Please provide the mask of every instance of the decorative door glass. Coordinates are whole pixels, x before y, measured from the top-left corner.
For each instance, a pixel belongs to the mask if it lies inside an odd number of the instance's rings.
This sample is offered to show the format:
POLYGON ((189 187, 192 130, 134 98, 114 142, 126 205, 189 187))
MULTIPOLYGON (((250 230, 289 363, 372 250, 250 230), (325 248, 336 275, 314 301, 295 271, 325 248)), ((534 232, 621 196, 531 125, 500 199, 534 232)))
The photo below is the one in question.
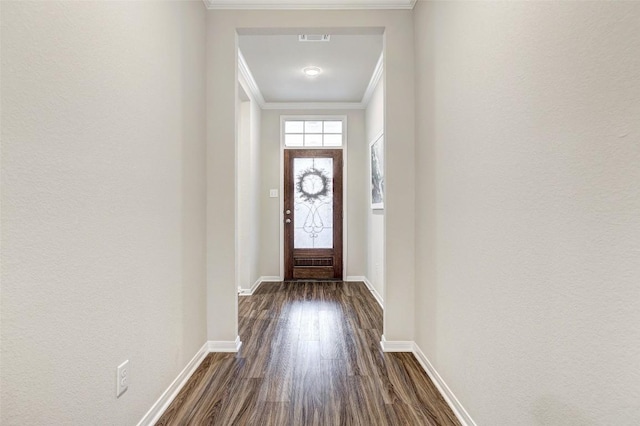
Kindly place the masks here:
POLYGON ((293 168, 294 190, 294 249, 333 248, 333 158, 294 158, 293 168))

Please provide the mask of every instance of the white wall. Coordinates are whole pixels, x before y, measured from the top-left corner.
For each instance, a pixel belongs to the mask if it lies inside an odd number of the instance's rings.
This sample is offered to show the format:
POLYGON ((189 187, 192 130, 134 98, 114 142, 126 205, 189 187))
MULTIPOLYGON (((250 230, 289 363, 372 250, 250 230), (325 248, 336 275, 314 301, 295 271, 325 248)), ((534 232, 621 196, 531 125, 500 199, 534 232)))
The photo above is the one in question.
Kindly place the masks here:
POLYGON ((640 425, 640 82, 640 2, 419 2, 415 10, 417 81, 417 240, 416 341, 479 425, 640 425))
POLYGON ((255 99, 251 98, 251 104, 250 125, 251 133, 250 156, 251 160, 249 166, 250 180, 251 184, 250 189, 250 206, 249 231, 251 235, 251 241, 249 254, 250 264, 250 283, 254 284, 261 277, 260 266, 260 230, 262 214, 261 207, 262 173, 261 156, 261 110, 255 99))
POLYGON ((366 191, 367 215, 367 270, 366 275, 378 295, 384 299, 384 267, 385 263, 384 230, 384 210, 371 210, 370 206, 371 198, 371 194, 369 144, 375 140, 384 130, 384 77, 379 81, 367 106, 366 113, 366 152, 364 158, 366 176, 364 190, 366 191))
POLYGON ((235 165, 228 159, 233 158, 235 150, 235 114, 237 69, 237 29, 325 28, 332 32, 361 27, 384 28, 385 39, 386 135, 387 153, 386 160, 387 206, 385 211, 387 252, 385 274, 387 284, 385 306, 385 335, 388 340, 409 340, 413 338, 414 320, 413 303, 415 262, 414 257, 414 111, 413 20, 411 11, 360 10, 356 11, 267 11, 209 10, 208 15, 207 129, 208 211, 207 229, 209 245, 208 258, 208 327, 210 340, 233 340, 237 335, 237 295, 235 285, 235 255, 229 248, 235 245, 235 212, 218 206, 234 205, 235 192, 228 182, 234 181, 235 165))
POLYGON ((261 261, 261 272, 263 276, 280 276, 280 198, 269 198, 269 189, 276 189, 280 191, 281 165, 280 116, 285 115, 316 115, 347 116, 347 154, 345 158, 346 194, 344 201, 346 224, 344 236, 347 246, 344 268, 344 276, 365 276, 366 264, 366 224, 364 220, 367 200, 364 189, 367 172, 364 161, 367 151, 364 129, 364 110, 263 110, 262 116, 261 158, 262 184, 260 193, 262 220, 260 225, 261 233, 260 253, 261 261))
POLYGON ((2 282, 1 327, 2 344, 0 424, 7 425, 40 424, 135 424, 205 342, 205 268, 204 264, 205 194, 205 128, 204 124, 205 12, 202 2, 46 2, 2 2, 1 30, 2 68, 2 282), (115 367, 126 359, 130 360, 130 388, 119 400, 115 397, 115 367))
POLYGON ((237 37, 234 31, 230 32, 220 20, 217 12, 207 11, 207 39, 206 88, 207 106, 206 110, 207 136, 206 164, 207 176, 207 336, 210 341, 228 342, 235 341, 238 335, 237 315, 236 244, 236 170, 237 88, 238 84, 237 67, 237 37))
POLYGON ((261 188, 259 196, 261 204, 260 245, 260 271, 262 276, 281 277, 280 252, 280 198, 269 198, 269 189, 277 189, 280 197, 280 117, 281 113, 274 110, 263 110, 261 128, 261 188))
MULTIPOLYGON (((251 160, 250 151, 250 118, 251 103, 249 99, 245 100, 240 95, 238 105, 238 138, 236 159, 238 163, 237 172, 237 224, 238 228, 237 255, 237 273, 236 277, 237 281, 237 285, 239 289, 251 288, 250 275, 250 260, 249 255, 251 240, 250 224, 249 222, 251 209, 250 208, 251 199, 250 194, 250 164, 251 160)), ((243 87, 239 87, 239 92, 244 93, 243 87)))
POLYGON ((237 284, 242 290, 249 290, 258 280, 261 275, 259 266, 260 260, 261 192, 261 146, 260 142, 261 110, 257 102, 252 96, 244 79, 240 77, 241 102, 239 104, 239 117, 238 162, 238 216, 239 220, 238 227, 239 236, 238 243, 238 258, 239 274, 237 284))

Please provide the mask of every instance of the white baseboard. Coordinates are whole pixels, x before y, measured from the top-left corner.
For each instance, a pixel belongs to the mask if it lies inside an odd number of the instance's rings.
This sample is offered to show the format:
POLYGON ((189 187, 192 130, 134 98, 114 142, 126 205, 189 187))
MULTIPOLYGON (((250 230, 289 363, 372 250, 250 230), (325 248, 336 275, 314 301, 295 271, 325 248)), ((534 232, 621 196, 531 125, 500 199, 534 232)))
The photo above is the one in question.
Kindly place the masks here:
POLYGON ((196 370, 209 352, 238 352, 242 344, 238 335, 235 341, 210 341, 206 342, 160 397, 143 417, 140 421, 137 426, 149 426, 153 425, 157 422, 185 384, 196 370))
POLYGON ((140 426, 154 425, 159 419, 191 376, 196 370, 209 352, 207 341, 202 347, 194 356, 160 397, 143 417, 137 425, 140 426))
POLYGON ((208 352, 238 352, 242 344, 238 335, 234 341, 207 341, 208 352))
POLYGON ((476 426, 476 424, 450 389, 419 347, 414 341, 387 341, 383 334, 380 344, 384 352, 412 352, 420 364, 437 388, 455 415, 463 426, 476 426))
POLYGON ((383 299, 381 296, 373 286, 371 282, 369 281, 367 277, 363 276, 347 276, 345 281, 352 282, 364 282, 367 287, 381 307, 384 308, 383 299))
POLYGON ((384 335, 383 335, 380 342, 383 352, 412 352, 414 347, 414 341, 387 341, 384 335))
POLYGON ((255 292, 262 282, 262 277, 259 277, 255 282, 249 289, 245 288, 239 288, 238 296, 249 296, 251 295, 255 292))
POLYGON ((415 342, 413 342, 413 353, 427 374, 436 386, 456 416, 463 426, 476 426, 476 424, 457 398, 456 397, 430 362, 426 356, 415 342))
POLYGON ((249 296, 253 294, 263 282, 277 282, 284 281, 280 277, 274 276, 261 276, 255 282, 250 289, 243 288, 239 288, 238 296, 249 296))

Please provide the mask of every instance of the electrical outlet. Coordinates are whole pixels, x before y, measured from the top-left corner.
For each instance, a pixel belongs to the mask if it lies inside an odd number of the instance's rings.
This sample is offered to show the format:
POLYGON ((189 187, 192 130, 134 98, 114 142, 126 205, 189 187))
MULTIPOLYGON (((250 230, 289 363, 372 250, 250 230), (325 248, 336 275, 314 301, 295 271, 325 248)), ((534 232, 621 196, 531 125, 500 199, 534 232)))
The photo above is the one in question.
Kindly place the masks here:
POLYGON ((116 396, 119 397, 128 389, 129 381, 129 360, 127 360, 117 367, 117 389, 116 396))
POLYGON ((270 189, 270 190, 269 194, 270 198, 277 198, 278 196, 278 190, 276 189, 270 189))

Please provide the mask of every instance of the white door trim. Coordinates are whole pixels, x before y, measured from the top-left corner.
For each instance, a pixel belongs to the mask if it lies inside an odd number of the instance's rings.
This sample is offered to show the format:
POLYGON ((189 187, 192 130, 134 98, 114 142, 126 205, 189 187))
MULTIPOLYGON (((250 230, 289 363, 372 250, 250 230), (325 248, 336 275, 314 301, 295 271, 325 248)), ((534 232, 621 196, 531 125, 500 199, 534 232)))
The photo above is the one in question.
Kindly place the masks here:
MULTIPOLYGON (((343 154, 343 204, 342 208, 343 212, 343 252, 342 256, 343 266, 343 281, 345 281, 347 276, 348 252, 347 254, 348 240, 348 210, 347 206, 348 168, 348 119, 347 115, 331 115, 315 114, 311 115, 291 114, 280 115, 280 170, 279 174, 280 178, 279 189, 280 196, 279 205, 280 209, 279 214, 279 222, 280 271, 280 279, 284 281, 284 150, 287 149, 284 144, 284 121, 288 119, 313 120, 343 120, 343 144, 342 148, 343 154)), ((338 147, 312 147, 311 149, 341 149, 338 147)), ((297 147, 294 149, 306 149, 303 147, 297 147)))

